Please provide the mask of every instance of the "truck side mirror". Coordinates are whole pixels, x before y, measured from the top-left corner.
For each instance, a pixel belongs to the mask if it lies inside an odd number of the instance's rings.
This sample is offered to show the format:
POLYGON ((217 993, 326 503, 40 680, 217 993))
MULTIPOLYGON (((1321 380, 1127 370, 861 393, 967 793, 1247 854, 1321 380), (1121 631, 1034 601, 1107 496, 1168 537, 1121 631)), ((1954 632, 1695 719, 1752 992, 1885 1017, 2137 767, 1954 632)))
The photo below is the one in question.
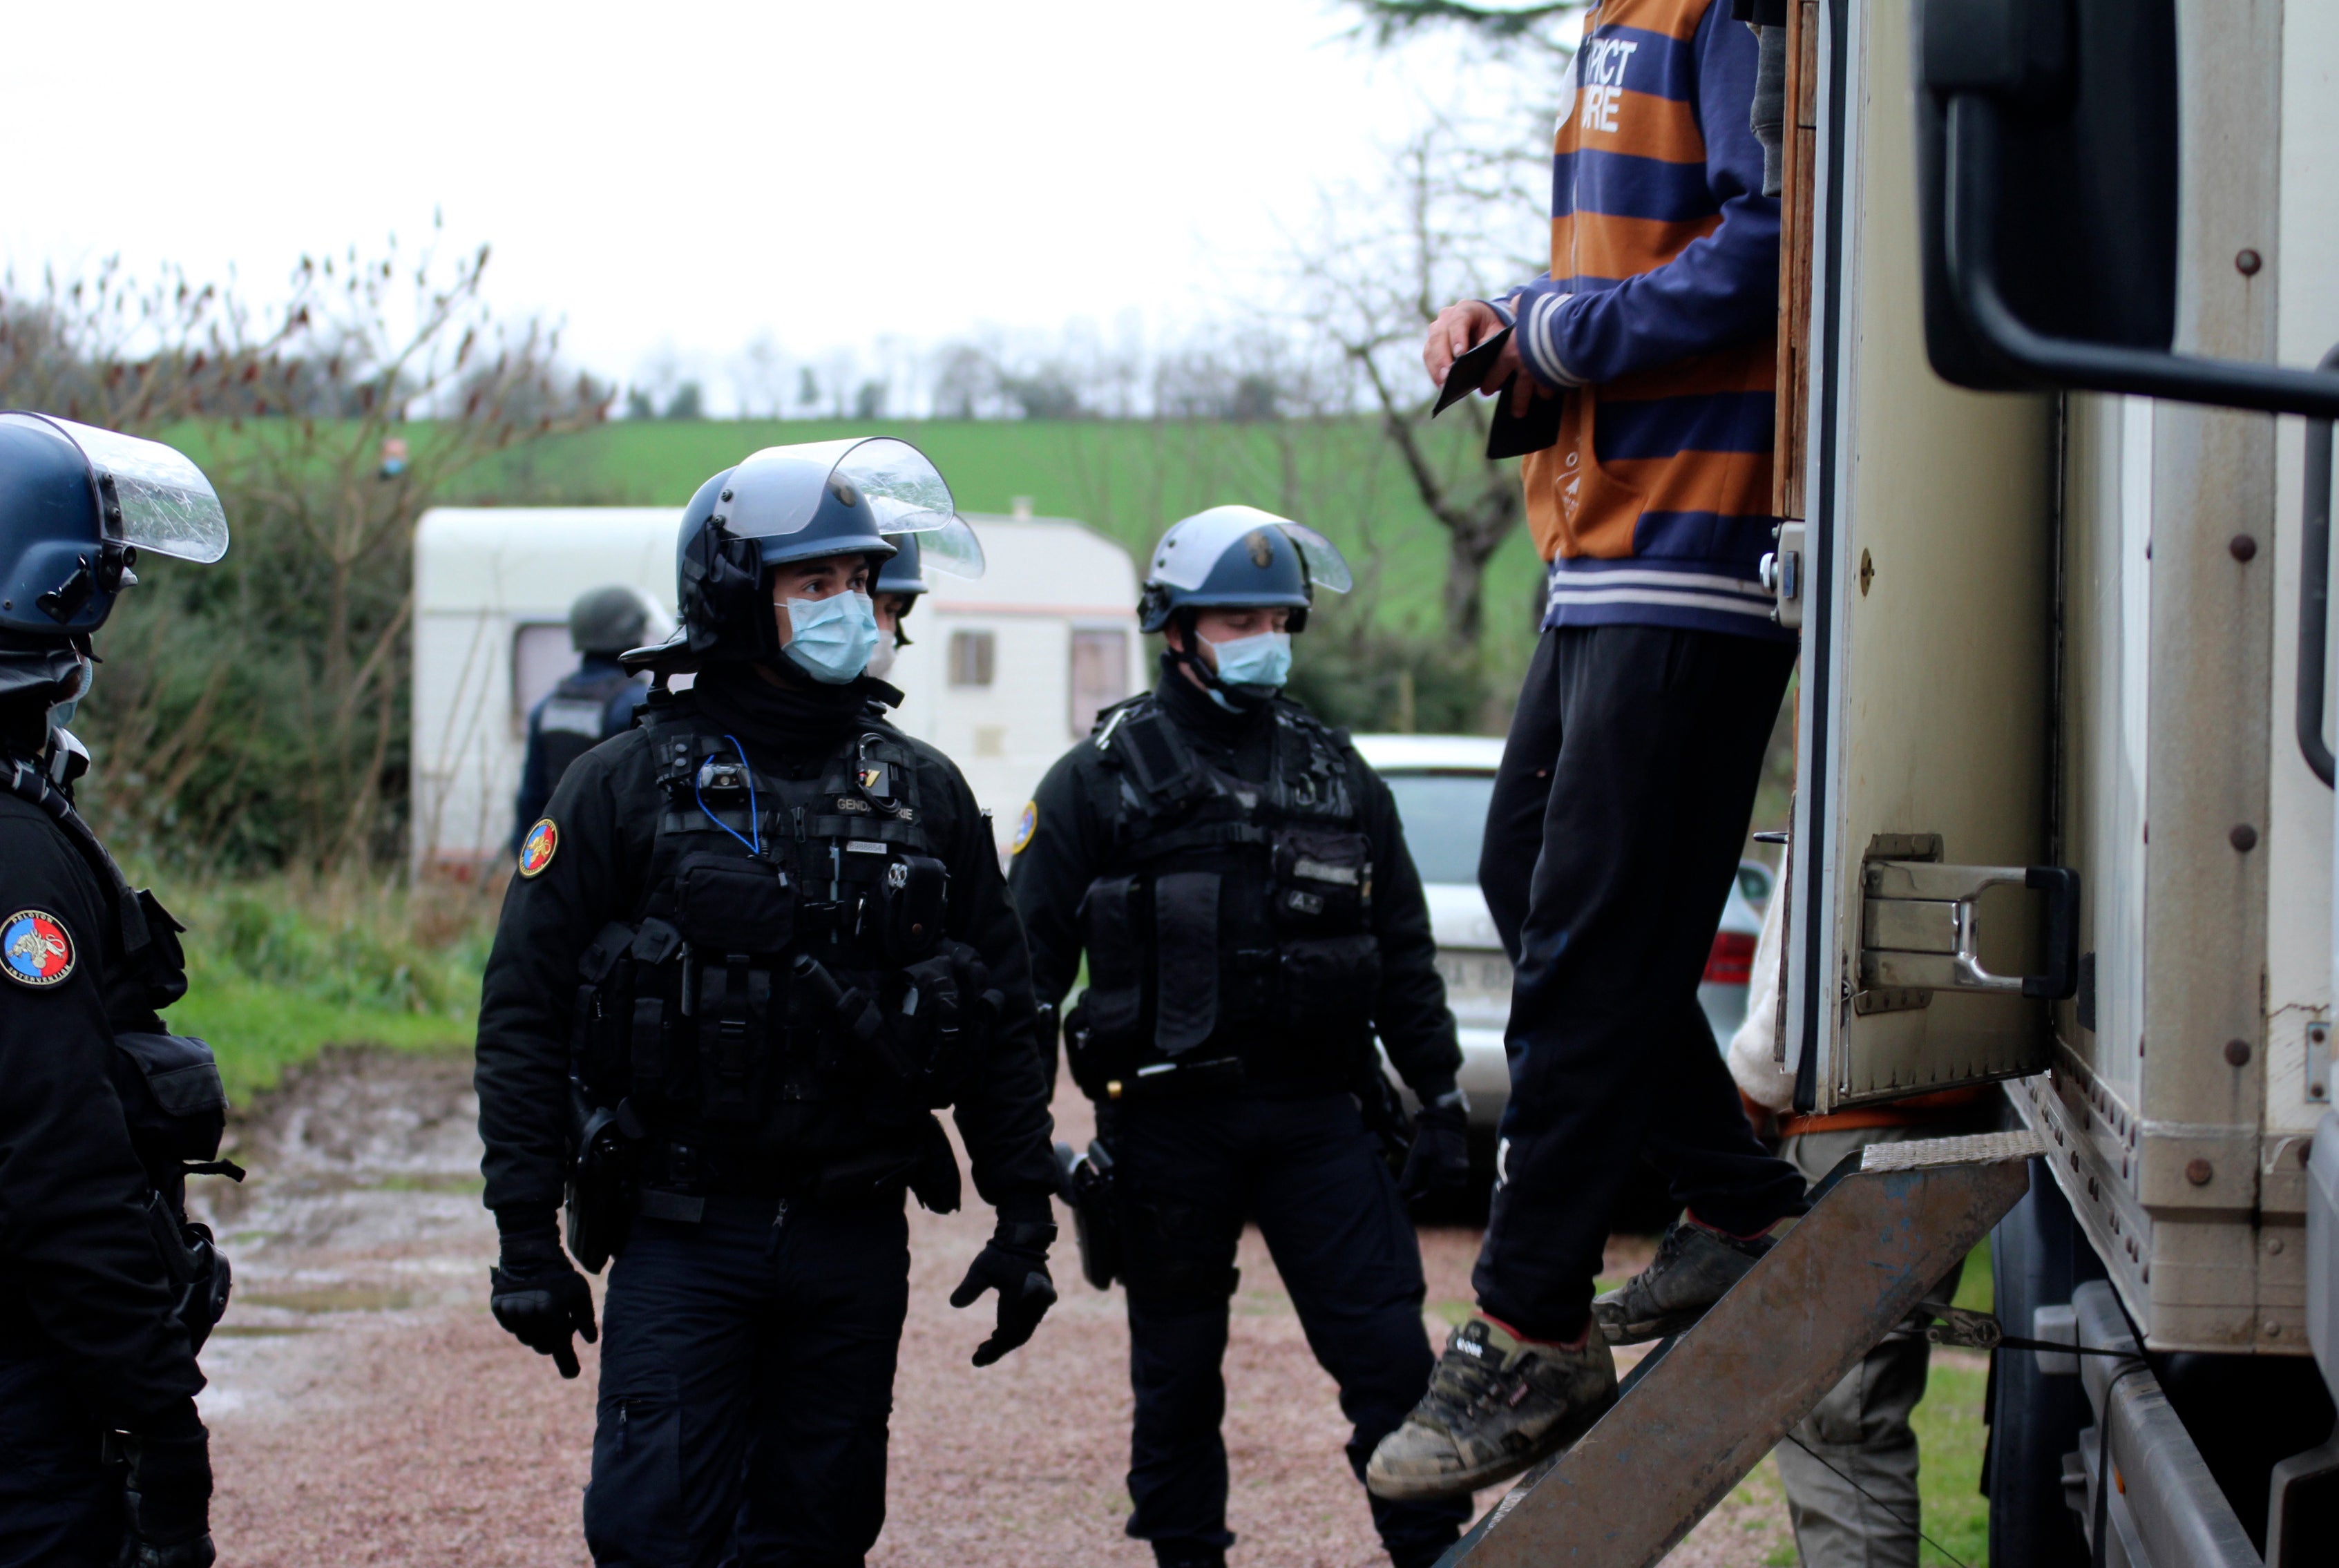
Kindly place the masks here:
POLYGON ((2339 375, 2175 353, 2180 113, 2175 0, 1919 0, 1916 55, 1919 175, 1927 344, 1933 369, 1952 383, 1981 390, 2031 388, 2092 390, 2328 418, 2339 413, 2339 375))

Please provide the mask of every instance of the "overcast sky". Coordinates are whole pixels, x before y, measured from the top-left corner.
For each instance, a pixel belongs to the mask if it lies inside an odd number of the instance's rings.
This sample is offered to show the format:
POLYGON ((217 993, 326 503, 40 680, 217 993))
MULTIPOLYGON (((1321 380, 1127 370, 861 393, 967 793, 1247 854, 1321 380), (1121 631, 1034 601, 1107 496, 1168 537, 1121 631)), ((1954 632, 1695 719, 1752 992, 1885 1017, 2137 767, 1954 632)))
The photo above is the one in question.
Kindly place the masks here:
POLYGON ((1050 331, 1080 316, 1112 330, 1134 309, 1153 331, 1211 315, 1271 272, 1286 229, 1309 228, 1322 191, 1372 178, 1380 153, 1459 88, 1453 47, 1432 41, 1391 60, 1342 38, 1350 20, 1328 0, 1025 1, 591 5, 180 4, 21 7, 11 18, 11 119, 16 130, 0 251, 20 278, 48 261, 71 269, 118 251, 141 269, 167 259, 268 295, 301 251, 424 237, 437 209, 454 240, 494 242, 489 296, 502 311, 564 317, 572 357, 614 380, 636 377, 667 345, 710 372, 761 330, 798 357, 892 335, 924 345, 985 326, 1050 331))

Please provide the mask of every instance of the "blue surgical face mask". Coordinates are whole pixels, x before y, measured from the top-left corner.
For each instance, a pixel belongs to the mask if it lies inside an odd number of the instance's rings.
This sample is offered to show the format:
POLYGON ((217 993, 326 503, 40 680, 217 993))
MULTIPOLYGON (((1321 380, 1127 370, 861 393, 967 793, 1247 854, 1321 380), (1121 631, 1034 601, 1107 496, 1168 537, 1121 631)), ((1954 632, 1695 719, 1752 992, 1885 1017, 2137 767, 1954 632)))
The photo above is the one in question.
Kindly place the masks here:
POLYGON ((1284 632, 1269 632, 1214 644, 1218 677, 1227 685, 1276 689, 1287 684, 1292 663, 1290 634, 1284 632))
POLYGON ((830 685, 845 685, 859 677, 867 667, 879 636, 871 597, 863 592, 850 591, 817 600, 786 599, 791 636, 783 651, 785 656, 814 680, 830 685))
POLYGON ((72 722, 80 700, 86 695, 94 684, 94 666, 88 658, 80 660, 80 675, 70 696, 51 705, 49 712, 49 722, 54 728, 63 729, 72 722))

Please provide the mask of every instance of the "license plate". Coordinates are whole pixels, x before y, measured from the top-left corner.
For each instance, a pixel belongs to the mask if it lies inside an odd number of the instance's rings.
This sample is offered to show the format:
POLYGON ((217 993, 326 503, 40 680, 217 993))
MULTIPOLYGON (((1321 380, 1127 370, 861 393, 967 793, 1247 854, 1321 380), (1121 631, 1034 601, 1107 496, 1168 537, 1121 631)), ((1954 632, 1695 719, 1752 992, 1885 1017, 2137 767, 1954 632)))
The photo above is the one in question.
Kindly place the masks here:
POLYGON ((1436 964, 1446 985, 1448 1004, 1461 1026, 1502 1028, 1508 1021, 1514 971, 1505 955, 1500 952, 1471 950, 1439 950, 1436 964))

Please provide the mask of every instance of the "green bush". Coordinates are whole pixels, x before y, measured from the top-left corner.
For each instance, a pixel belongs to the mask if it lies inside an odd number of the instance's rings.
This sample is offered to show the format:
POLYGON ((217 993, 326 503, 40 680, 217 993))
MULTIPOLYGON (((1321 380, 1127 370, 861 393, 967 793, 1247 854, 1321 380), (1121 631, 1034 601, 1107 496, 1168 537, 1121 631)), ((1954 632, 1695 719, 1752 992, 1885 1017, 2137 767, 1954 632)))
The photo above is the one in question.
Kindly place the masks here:
POLYGON ((286 877, 163 889, 172 912, 185 924, 190 994, 169 1011, 173 1029, 205 1039, 217 1053, 232 1100, 244 1100, 329 1044, 367 1043, 420 1050, 461 1049, 473 1039, 481 974, 492 937, 497 898, 478 889, 433 885, 412 891, 382 880, 352 875, 326 881, 286 877))

